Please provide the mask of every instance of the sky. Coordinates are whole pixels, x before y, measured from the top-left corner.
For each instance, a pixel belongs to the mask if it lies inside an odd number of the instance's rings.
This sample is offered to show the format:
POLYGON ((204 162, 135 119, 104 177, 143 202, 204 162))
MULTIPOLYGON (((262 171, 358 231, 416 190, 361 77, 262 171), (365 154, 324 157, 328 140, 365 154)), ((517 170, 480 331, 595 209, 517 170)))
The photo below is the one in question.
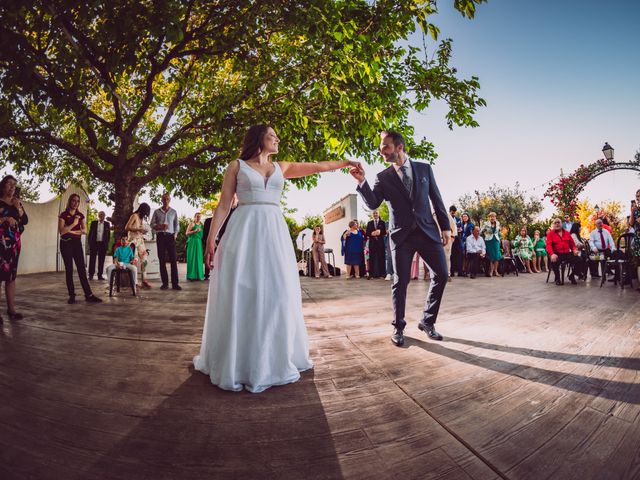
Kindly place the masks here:
MULTIPOLYGON (((447 129, 445 120, 446 106, 440 102, 421 114, 413 112, 410 117, 418 139, 424 137, 433 142, 439 155, 434 166, 435 175, 446 206, 453 204, 464 194, 488 189, 492 184, 513 187, 516 182, 531 195, 541 199, 549 181, 563 172, 568 175, 581 164, 587 164, 601 158, 605 140, 614 147, 616 161, 630 160, 640 148, 640 31, 637 22, 640 17, 640 2, 633 0, 540 0, 535 2, 520 0, 492 0, 477 7, 475 20, 464 19, 452 6, 453 2, 440 0, 440 12, 431 19, 441 30, 441 38, 453 38, 453 63, 462 77, 478 76, 481 84, 480 94, 487 102, 487 107, 481 108, 476 117, 480 127, 447 129)), ((322 175, 316 187, 309 191, 292 188, 287 195, 288 207, 298 209, 293 216, 298 220, 309 214, 320 214, 334 202, 355 190, 355 180, 348 174, 334 172, 322 175)), ((621 201, 626 209, 640 183, 638 175, 631 171, 615 171, 602 175, 589 184, 579 199, 589 198, 594 203, 621 201)), ((174 198, 173 205, 180 214, 191 216, 197 209, 185 201, 174 198)), ((386 166, 381 163, 364 167, 370 181, 386 166)), ((550 216, 554 209, 546 199, 542 218, 550 216)), ((41 201, 52 197, 42 186, 41 201)), ((411 41, 421 45, 421 36, 416 34, 411 41)), ((362 208, 361 219, 367 218, 362 208)))

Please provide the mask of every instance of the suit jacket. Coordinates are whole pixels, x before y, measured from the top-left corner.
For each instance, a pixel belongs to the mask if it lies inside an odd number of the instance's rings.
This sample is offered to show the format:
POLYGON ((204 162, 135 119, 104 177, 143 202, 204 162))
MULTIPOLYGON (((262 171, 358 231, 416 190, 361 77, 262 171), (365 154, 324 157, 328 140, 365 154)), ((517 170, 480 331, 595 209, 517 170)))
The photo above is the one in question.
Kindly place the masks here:
POLYGON ((368 208, 372 210, 378 208, 382 201, 387 201, 389 208, 389 233, 391 250, 404 241, 415 228, 420 228, 426 236, 435 242, 441 243, 440 231, 432 214, 432 203, 438 223, 442 230, 451 230, 449 214, 445 208, 430 165, 409 160, 412 170, 413 184, 411 197, 400 178, 393 165, 379 173, 376 177, 373 189, 371 189, 367 181, 357 188, 368 208))
POLYGON ((378 247, 382 249, 384 245, 384 238, 387 233, 386 225, 383 220, 379 219, 377 229, 381 230, 379 236, 371 236, 372 232, 376 230, 375 224, 374 220, 369 221, 367 225, 366 232, 366 236, 369 240, 370 249, 371 249, 372 243, 377 245, 378 247))
POLYGON ((203 234, 202 239, 203 245, 206 245, 206 243, 210 230, 212 219, 212 217, 209 217, 204 220, 203 230, 203 234))
POLYGON ((89 230, 88 239, 90 245, 96 245, 99 240, 103 242, 108 245, 110 237, 110 229, 111 227, 109 222, 105 221, 104 220, 103 238, 100 240, 97 238, 97 234, 98 220, 95 220, 91 222, 89 230))

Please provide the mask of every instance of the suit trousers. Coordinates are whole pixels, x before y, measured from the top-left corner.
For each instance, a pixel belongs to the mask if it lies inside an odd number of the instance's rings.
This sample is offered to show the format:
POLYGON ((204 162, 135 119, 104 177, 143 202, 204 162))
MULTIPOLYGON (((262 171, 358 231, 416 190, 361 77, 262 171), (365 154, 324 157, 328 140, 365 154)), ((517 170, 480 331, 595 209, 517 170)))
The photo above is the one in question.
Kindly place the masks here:
POLYGON ((420 255, 429 267, 431 276, 430 285, 424 306, 422 322, 428 325, 433 325, 436 321, 441 303, 442 296, 448 280, 448 270, 444 250, 442 244, 434 241, 417 227, 405 240, 392 251, 392 256, 394 271, 394 276, 392 288, 392 301, 394 312, 394 319, 392 323, 397 330, 404 330, 406 325, 405 314, 407 289, 410 279, 411 262, 416 252, 420 255))
POLYGON ((374 278, 385 277, 386 273, 386 260, 384 240, 381 238, 374 240, 374 236, 369 239, 369 275, 374 278))
POLYGON ((171 280, 172 286, 177 286, 179 282, 178 276, 176 244, 174 235, 169 233, 159 232, 157 235, 157 244, 159 265, 162 285, 168 285, 168 274, 166 266, 167 259, 171 264, 171 280))
POLYGON ((104 269, 104 266, 107 249, 107 244, 104 242, 98 242, 89 245, 89 277, 93 277, 96 272, 96 255, 98 259, 98 266, 97 273, 99 277, 102 277, 104 269))

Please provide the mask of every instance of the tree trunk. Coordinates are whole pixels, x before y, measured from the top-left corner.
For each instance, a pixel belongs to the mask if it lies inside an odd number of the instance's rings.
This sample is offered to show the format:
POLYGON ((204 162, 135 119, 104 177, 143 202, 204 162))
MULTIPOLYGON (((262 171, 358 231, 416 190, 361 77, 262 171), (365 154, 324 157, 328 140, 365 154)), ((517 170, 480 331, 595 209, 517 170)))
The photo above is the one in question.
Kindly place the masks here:
POLYGON ((114 187, 115 198, 114 201, 115 205, 112 217, 113 230, 115 235, 127 234, 124 227, 133 211, 133 204, 138 191, 136 187, 130 179, 122 178, 117 178, 114 187))

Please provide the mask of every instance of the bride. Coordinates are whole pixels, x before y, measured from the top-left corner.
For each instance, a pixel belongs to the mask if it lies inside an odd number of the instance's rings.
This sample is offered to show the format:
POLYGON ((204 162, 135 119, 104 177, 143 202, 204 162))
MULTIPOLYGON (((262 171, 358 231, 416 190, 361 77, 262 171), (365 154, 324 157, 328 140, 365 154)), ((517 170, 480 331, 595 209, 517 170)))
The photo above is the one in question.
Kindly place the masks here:
POLYGON ((200 354, 193 358, 194 368, 209 376, 212 383, 225 390, 239 391, 244 388, 256 394, 270 387, 298 381, 301 372, 313 367, 308 350, 308 339, 303 317, 298 269, 290 235, 280 209, 280 199, 285 180, 343 168, 360 166, 356 161, 329 161, 317 163, 272 162, 271 156, 277 154, 280 140, 271 126, 260 124, 250 127, 245 136, 240 159, 230 162, 224 177, 219 205, 215 210, 206 246, 205 261, 212 270, 200 354), (238 199, 238 207, 229 219, 224 235, 215 250, 215 239, 229 211, 235 193, 238 199))

